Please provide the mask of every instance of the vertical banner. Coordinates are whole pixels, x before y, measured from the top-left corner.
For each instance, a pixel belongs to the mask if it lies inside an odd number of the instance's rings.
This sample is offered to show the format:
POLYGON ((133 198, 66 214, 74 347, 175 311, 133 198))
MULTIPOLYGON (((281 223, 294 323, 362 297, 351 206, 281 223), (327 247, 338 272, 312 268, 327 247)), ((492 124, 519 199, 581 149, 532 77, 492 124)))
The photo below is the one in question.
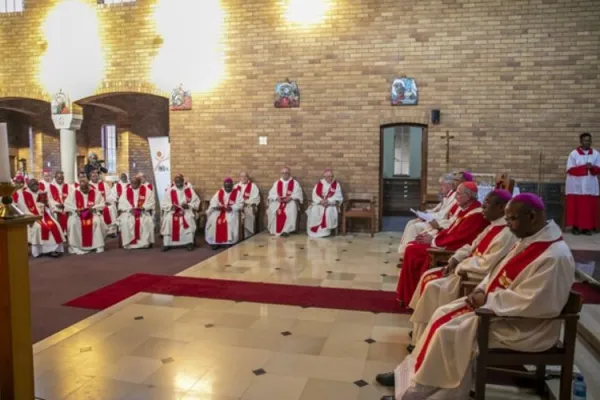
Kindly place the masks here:
POLYGON ((158 196, 160 205, 162 206, 165 193, 170 186, 171 181, 170 160, 170 147, 169 136, 164 137, 152 137, 148 138, 155 181, 156 186, 155 190, 158 196))

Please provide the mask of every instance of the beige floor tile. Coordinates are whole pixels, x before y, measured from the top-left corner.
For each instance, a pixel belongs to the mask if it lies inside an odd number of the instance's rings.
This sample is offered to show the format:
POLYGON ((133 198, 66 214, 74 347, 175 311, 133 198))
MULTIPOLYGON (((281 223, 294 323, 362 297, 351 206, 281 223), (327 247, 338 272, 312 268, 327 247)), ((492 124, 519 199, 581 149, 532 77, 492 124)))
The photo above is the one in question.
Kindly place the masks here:
POLYGON ((248 315, 233 313, 224 313, 216 320, 215 324, 216 326, 223 327, 243 329, 247 329, 257 321, 261 317, 254 315, 248 315))
POLYGON ((372 361, 378 361, 398 364, 405 358, 407 354, 406 345, 401 344, 389 343, 374 343, 370 345, 369 350, 367 357, 367 360, 372 361))
POLYGON ((375 316, 375 320, 374 325, 379 326, 388 326, 395 327, 412 328, 412 324, 410 321, 410 315, 406 314, 397 314, 381 313, 376 315, 375 316))
POLYGON ((330 333, 332 329, 334 324, 330 322, 316 321, 301 320, 297 320, 292 326, 290 330, 293 334, 298 335, 306 336, 327 337, 330 333))
POLYGON ((180 391, 171 389, 154 387, 145 387, 133 391, 123 398, 123 400, 181 400, 185 397, 185 392, 180 391))
POLYGON ((292 326, 297 320, 292 318, 286 318, 274 317, 268 316, 270 317, 261 317, 256 320, 253 324, 249 326, 249 329, 254 330, 263 330, 279 332, 288 331, 290 330, 292 326))
POLYGON ((138 302, 137 304, 142 304, 155 306, 170 307, 192 309, 199 306, 203 299, 191 297, 176 296, 161 294, 157 294, 149 293, 148 296, 138 302))
POLYGON ((178 319, 177 318, 176 322, 181 323, 191 323, 200 325, 211 324, 215 324, 218 319, 226 312, 224 311, 213 311, 204 309, 201 307, 195 308, 178 319))
POLYGON ((398 327, 380 326, 374 326, 373 329, 372 338, 379 342, 388 343, 409 344, 411 341, 409 334, 411 328, 398 327))
POLYGON ((359 390, 357 386, 352 383, 318 379, 309 379, 301 395, 300 400, 353 400, 357 398, 359 390))
POLYGON ((336 317, 336 322, 343 323, 352 323, 366 325, 373 325, 375 321, 375 315, 371 312, 354 311, 344 310, 339 310, 336 317))
POLYGON ((188 392, 188 396, 194 392, 239 398, 243 395, 256 378, 257 378, 251 370, 225 371, 220 368, 214 368, 208 372, 193 386, 191 391, 188 392))
POLYGON ((365 367, 362 374, 362 379, 374 386, 379 386, 375 379, 376 376, 381 373, 393 372, 401 361, 395 362, 387 362, 367 360, 365 364, 365 367))
POLYGON ((63 399, 66 400, 95 400, 100 399, 123 400, 136 391, 138 391, 143 388, 143 386, 125 382, 100 377, 96 377, 63 399))
POLYGON ((192 322, 180 322, 178 321, 173 323, 161 330, 159 330, 151 334, 152 337, 175 340, 178 341, 190 342, 202 338, 207 329, 202 325, 192 322))
POLYGON ((171 357, 178 358, 186 354, 185 351, 189 342, 187 342, 150 337, 133 350, 130 355, 140 357, 144 357, 156 359, 163 359, 171 357))
POLYGON ((59 370, 51 370, 40 375, 35 381, 35 395, 43 399, 62 399, 80 388, 95 378, 92 376, 77 375, 75 369, 67 372, 59 370))
POLYGON ((321 355, 330 357, 353 358, 365 361, 369 350, 369 344, 363 341, 345 341, 337 339, 327 339, 320 354, 321 355))
POLYGON ((218 394, 210 393, 202 393, 190 391, 191 392, 188 392, 183 396, 181 400, 236 400, 238 399, 232 397, 219 395, 218 394))
POLYGON ((277 352, 301 354, 314 355, 320 355, 323 349, 326 339, 325 337, 315 337, 307 336, 289 335, 291 336, 284 337, 279 341, 279 345, 276 349, 277 352))
POLYGON ((143 357, 139 357, 127 356, 129 357, 124 357, 114 364, 102 371, 100 371, 100 376, 120 381, 139 384, 141 383, 160 368, 162 364, 160 360, 143 357))
POLYGON ((341 358, 318 356, 279 353, 275 353, 265 365, 264 369, 270 373, 281 375, 343 381, 347 382, 356 380, 361 374, 364 367, 364 361, 348 358, 341 358))
POLYGON ((236 303, 233 301, 226 300, 208 299, 201 299, 201 303, 193 309, 195 310, 218 311, 229 311, 236 303))
POLYGON ((208 372, 213 365, 213 363, 206 362, 206 360, 200 359, 189 360, 174 358, 173 360, 165 359, 162 366, 155 372, 148 376, 143 382, 143 384, 160 388, 167 388, 184 392, 189 390, 201 379, 204 374, 208 372))
POLYGON ((241 398, 241 400, 263 400, 267 399, 288 400, 298 400, 308 380, 307 378, 303 378, 284 376, 280 376, 266 373, 268 374, 257 377, 250 386, 241 398))
POLYGON ((336 322, 333 327, 329 336, 330 339, 336 339, 348 341, 359 341, 371 338, 372 334, 373 326, 353 323, 348 323, 336 322))
POLYGON ((317 321, 328 322, 335 322, 336 318, 339 311, 334 309, 314 308, 308 308, 302 309, 296 319, 303 320, 317 321))

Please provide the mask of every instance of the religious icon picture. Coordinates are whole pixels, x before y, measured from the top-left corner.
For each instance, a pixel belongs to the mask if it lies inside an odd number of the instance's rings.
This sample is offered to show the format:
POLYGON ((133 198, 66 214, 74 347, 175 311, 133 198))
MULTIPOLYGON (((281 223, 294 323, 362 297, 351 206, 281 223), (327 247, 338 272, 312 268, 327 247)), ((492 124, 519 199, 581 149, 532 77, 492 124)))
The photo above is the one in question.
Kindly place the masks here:
POLYGON ((283 82, 278 82, 275 87, 274 104, 275 108, 293 108, 300 107, 300 96, 298 87, 295 81, 291 81, 287 79, 283 82))
POLYGON ((401 77, 394 80, 392 85, 391 92, 391 103, 393 106, 402 105, 417 105, 418 101, 418 91, 416 83, 413 78, 401 77))
POLYGON ((51 102, 51 114, 54 115, 71 114, 71 104, 68 95, 62 92, 62 89, 52 97, 51 102))
POLYGON ((179 87, 175 88, 172 93, 170 97, 170 110, 173 111, 192 110, 192 99, 191 92, 183 89, 183 85, 179 85, 179 87))

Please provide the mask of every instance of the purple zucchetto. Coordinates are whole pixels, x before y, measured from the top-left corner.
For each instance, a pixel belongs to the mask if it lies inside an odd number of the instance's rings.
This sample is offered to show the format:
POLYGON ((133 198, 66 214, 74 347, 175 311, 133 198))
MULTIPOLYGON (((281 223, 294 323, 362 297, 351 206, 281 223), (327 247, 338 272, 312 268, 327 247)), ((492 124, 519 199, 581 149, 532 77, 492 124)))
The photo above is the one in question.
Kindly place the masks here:
POLYGON ((512 196, 510 192, 506 190, 502 189, 496 189, 492 191, 491 190, 490 194, 495 196, 503 202, 506 203, 511 200, 512 196))
POLYGON ((462 174, 466 182, 471 182, 473 181, 473 177, 471 173, 467 171, 463 171, 462 174))
POLYGON ((545 205, 541 198, 536 195, 532 193, 523 193, 513 197, 512 201, 516 202, 520 202, 530 206, 534 209, 539 210, 545 210, 545 205))

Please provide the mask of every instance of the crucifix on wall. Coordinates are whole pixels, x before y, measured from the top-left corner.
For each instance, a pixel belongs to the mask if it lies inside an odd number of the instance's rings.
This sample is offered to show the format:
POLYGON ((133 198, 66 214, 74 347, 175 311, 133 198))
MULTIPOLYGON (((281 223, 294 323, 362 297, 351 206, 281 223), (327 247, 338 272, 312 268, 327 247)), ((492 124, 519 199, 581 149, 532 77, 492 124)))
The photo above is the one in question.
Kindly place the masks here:
POLYGON ((441 138, 446 140, 446 167, 447 171, 449 169, 450 157, 450 140, 454 139, 456 137, 449 134, 449 131, 446 131, 446 135, 441 137, 441 138))

